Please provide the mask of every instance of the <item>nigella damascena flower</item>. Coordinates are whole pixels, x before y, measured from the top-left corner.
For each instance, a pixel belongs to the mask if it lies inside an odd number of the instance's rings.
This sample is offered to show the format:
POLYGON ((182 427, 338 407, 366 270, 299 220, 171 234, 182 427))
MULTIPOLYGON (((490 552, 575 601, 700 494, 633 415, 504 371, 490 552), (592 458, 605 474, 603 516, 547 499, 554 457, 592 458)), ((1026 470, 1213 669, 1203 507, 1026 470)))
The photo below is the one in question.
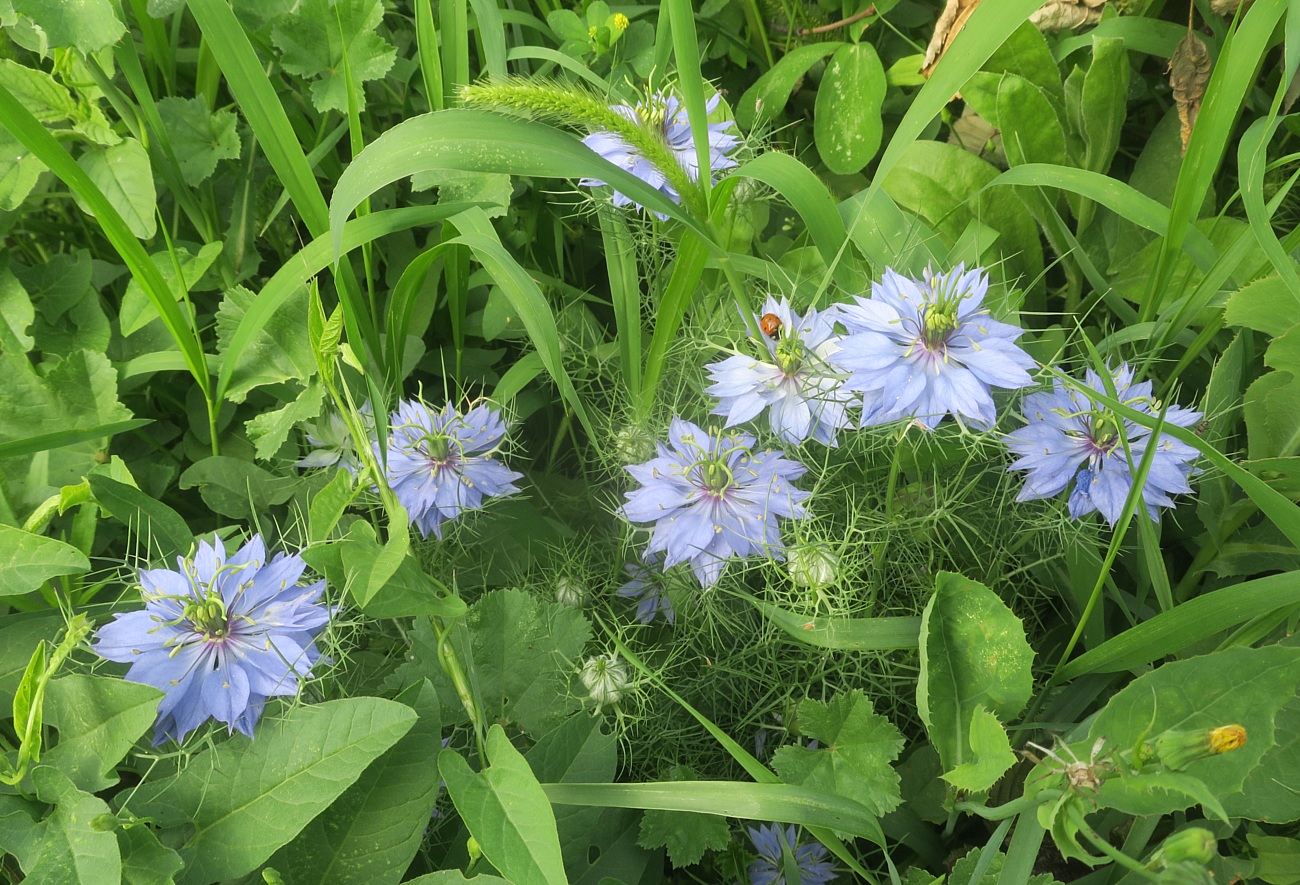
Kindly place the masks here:
MULTIPOLYGON (((1027 395, 1022 406, 1028 425, 1003 437, 1011 451, 1020 456, 1008 469, 1027 471, 1024 487, 1017 497, 1018 502, 1051 497, 1063 491, 1073 479, 1075 486, 1068 503, 1070 517, 1076 519, 1097 509, 1112 526, 1118 519, 1134 482, 1129 456, 1135 469, 1151 444, 1151 430, 1119 416, 1092 401, 1087 394, 1054 379, 1053 390, 1027 395)), ((1190 492, 1189 478, 1197 471, 1191 462, 1199 455, 1195 448, 1164 435, 1158 441, 1141 494, 1151 520, 1158 519, 1158 506, 1174 506, 1171 494, 1190 492)), ((1152 398, 1152 382, 1133 383, 1134 373, 1125 363, 1111 373, 1118 400, 1137 411, 1154 415, 1160 412, 1160 404, 1152 398)), ((1198 422, 1202 413, 1171 405, 1165 412, 1165 422, 1184 428, 1198 422)), ((1086 386, 1105 394, 1104 380, 1091 369, 1085 373, 1086 386)))
POLYGON ((638 600, 635 616, 635 620, 643 624, 648 624, 654 621, 657 614, 662 612, 666 621, 672 626, 675 622, 675 612, 671 598, 662 586, 654 571, 649 564, 642 562, 635 562, 624 565, 624 571, 630 578, 616 590, 616 595, 626 598, 633 598, 638 600))
POLYGON ((776 517, 802 518, 807 515, 801 504, 810 494, 789 484, 806 472, 806 467, 773 451, 752 452, 756 439, 745 432, 713 436, 689 421, 674 417, 669 431, 669 446, 657 443, 658 456, 646 462, 625 468, 643 486, 626 494, 627 502, 620 511, 633 522, 655 523, 646 554, 664 554, 664 569, 688 561, 701 585, 708 588, 716 582, 728 558, 761 554, 777 556, 783 548, 776 517))
POLYGON ((464 511, 480 507, 485 497, 507 495, 519 490, 513 483, 523 475, 512 471, 491 456, 505 437, 507 426, 500 412, 484 404, 476 405, 462 416, 449 402, 437 413, 420 401, 403 401, 391 417, 385 466, 387 483, 407 510, 411 522, 427 537, 430 532, 442 539, 442 522, 456 518, 464 511))
POLYGON ((753 885, 785 885, 783 849, 792 853, 798 869, 800 882, 804 885, 824 885, 836 878, 834 864, 826 859, 829 851, 817 841, 799 847, 795 827, 791 825, 783 829, 777 824, 770 824, 756 828, 746 828, 759 858, 747 868, 753 885))
POLYGON ((881 282, 873 285, 871 296, 841 307, 838 315, 850 334, 842 339, 832 361, 850 373, 843 387, 863 393, 862 427, 910 418, 930 430, 948 413, 978 429, 990 429, 997 419, 990 387, 1019 388, 1033 383, 1026 371, 1036 364, 1015 342, 1024 330, 992 319, 982 304, 988 288, 988 276, 979 268, 968 271, 960 265, 944 276, 926 272, 920 282, 886 269, 881 282))
MULTIPOLYGON (((686 110, 676 96, 656 93, 635 107, 623 104, 611 105, 610 109, 664 141, 676 160, 692 181, 699 179, 698 157, 686 110)), ((665 173, 616 132, 601 130, 586 136, 582 142, 606 160, 626 170, 662 193, 675 203, 680 203, 682 198, 665 173)), ((707 124, 711 182, 717 173, 738 165, 729 156, 740 143, 739 137, 727 131, 735 127, 731 121, 707 124)), ((646 208, 615 189, 612 200, 615 206, 633 205, 640 209, 646 208)), ((716 93, 706 104, 706 113, 713 113, 722 97, 716 93)), ((607 182, 592 178, 584 178, 578 183, 583 186, 604 186, 607 182)), ((668 216, 654 212, 663 221, 668 216)))
POLYGON ((268 697, 297 694, 300 678, 310 677, 310 667, 321 657, 313 641, 329 620, 331 608, 317 603, 325 588, 324 580, 306 585, 298 583, 306 566, 300 556, 279 553, 268 562, 262 537, 256 535, 229 557, 220 538, 211 545, 201 540, 192 559, 178 558, 178 569, 144 569, 138 573, 145 609, 117 615, 97 632, 94 650, 108 660, 132 664, 125 678, 163 690, 155 730, 154 745, 171 736, 177 741, 211 717, 250 737, 268 697))
POLYGON ((837 431, 848 424, 847 406, 855 397, 841 388, 843 384, 828 360, 837 349, 838 336, 834 335, 833 318, 812 308, 800 318, 792 313, 788 300, 769 296, 757 321, 762 331, 762 343, 766 351, 763 359, 737 354, 707 367, 713 383, 706 391, 721 399, 713 414, 726 416, 726 427, 748 421, 767 409, 770 427, 784 443, 799 444, 811 437, 824 444, 835 446, 837 431))
MULTIPOLYGON (((342 416, 335 412, 329 414, 317 420, 304 423, 303 428, 307 441, 313 448, 309 454, 295 463, 297 467, 312 468, 337 466, 355 477, 360 468, 360 462, 355 452, 354 441, 342 416)), ((374 438, 374 419, 370 403, 366 401, 357 412, 368 438, 374 438)))

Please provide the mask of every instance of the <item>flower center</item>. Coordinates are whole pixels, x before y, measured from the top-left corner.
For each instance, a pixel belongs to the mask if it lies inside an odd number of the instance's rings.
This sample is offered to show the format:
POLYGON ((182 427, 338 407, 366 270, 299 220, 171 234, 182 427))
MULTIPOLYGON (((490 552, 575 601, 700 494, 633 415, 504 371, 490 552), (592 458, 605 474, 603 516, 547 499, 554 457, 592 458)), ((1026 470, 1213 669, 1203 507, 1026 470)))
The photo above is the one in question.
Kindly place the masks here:
POLYGON ((215 588, 209 587, 208 592, 201 601, 187 601, 183 613, 183 618, 191 623, 195 631, 202 634, 207 640, 219 640, 225 638, 229 631, 229 618, 225 603, 220 594, 215 588))
POLYGON ((701 465, 701 476, 704 487, 710 492, 716 495, 721 495, 733 484, 733 475, 725 460, 718 458, 704 460, 701 465))
POLYGON ((795 337, 782 338, 777 344, 775 356, 777 365, 786 376, 792 376, 802 367, 805 357, 805 347, 802 341, 795 337))
POLYGON ((1115 416, 1107 411, 1096 410, 1092 413, 1091 428, 1091 438, 1094 445, 1103 452, 1109 453, 1119 441, 1119 423, 1115 416))
POLYGON ((444 433, 434 431, 425 435, 422 441, 422 446, 430 465, 435 471, 449 466, 457 462, 460 456, 460 447, 456 440, 444 433))
POLYGON ((935 304, 926 308, 924 316, 924 328, 922 334, 922 338, 927 348, 932 351, 940 351, 944 349, 948 339, 958 325, 955 303, 946 303, 942 299, 935 304))

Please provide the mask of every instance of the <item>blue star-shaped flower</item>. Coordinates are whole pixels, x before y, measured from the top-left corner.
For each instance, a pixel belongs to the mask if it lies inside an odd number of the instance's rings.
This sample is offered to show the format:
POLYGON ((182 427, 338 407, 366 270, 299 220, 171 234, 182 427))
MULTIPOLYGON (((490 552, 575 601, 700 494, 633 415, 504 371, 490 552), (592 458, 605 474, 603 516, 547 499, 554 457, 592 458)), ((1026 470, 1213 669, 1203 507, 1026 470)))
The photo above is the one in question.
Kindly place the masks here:
POLYGON ((748 869, 752 885, 785 885, 783 849, 792 852, 798 869, 801 885, 824 885, 836 878, 833 862, 827 860, 828 851, 822 844, 815 842, 797 847, 797 832, 793 825, 782 828, 777 824, 770 824, 756 828, 746 828, 759 857, 748 869))

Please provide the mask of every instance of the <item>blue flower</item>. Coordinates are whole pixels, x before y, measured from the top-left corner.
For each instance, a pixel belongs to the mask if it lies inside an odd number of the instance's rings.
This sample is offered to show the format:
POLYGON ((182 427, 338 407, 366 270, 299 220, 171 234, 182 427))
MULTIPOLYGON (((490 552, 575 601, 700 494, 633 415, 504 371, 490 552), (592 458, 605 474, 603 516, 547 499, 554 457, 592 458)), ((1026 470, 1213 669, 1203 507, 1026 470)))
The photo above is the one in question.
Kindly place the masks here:
POLYGON ((1036 364, 1015 342, 1024 330, 992 319, 982 304, 989 285, 985 272, 960 265, 948 274, 937 276, 927 271, 922 282, 909 279, 887 269, 869 299, 859 297, 856 304, 841 306, 839 317, 849 332, 832 359, 850 374, 843 386, 863 393, 862 427, 910 418, 930 430, 948 413, 978 429, 990 429, 997 420, 990 387, 1019 388, 1033 383, 1026 371, 1036 364))
MULTIPOLYGON (((1024 487, 1016 498, 1019 502, 1056 496, 1074 481, 1068 504, 1070 517, 1075 519, 1097 510, 1114 526, 1134 483, 1123 440, 1127 439, 1133 467, 1140 463, 1151 443, 1151 429, 1121 418, 1093 402, 1087 394, 1054 379, 1053 390, 1027 395, 1022 406, 1028 425, 1003 437, 1010 450, 1020 456, 1008 469, 1027 471, 1024 487)), ((1141 494, 1151 520, 1158 519, 1158 507, 1175 505, 1170 494, 1192 492, 1188 479, 1197 472, 1191 462, 1199 455, 1195 448, 1170 437, 1160 437, 1141 494)), ((1155 416, 1161 405, 1152 398, 1152 385, 1149 381, 1134 385, 1132 370, 1125 363, 1111 373, 1118 399, 1134 410, 1155 416)), ((1164 414, 1168 424, 1186 427, 1198 422, 1202 413, 1171 405, 1164 414)), ((1104 381, 1095 371, 1087 370, 1084 383, 1095 392, 1105 393, 1104 381)))
POLYGON ((132 664, 125 678, 166 692, 158 707, 154 745, 171 736, 178 742, 210 717, 250 737, 268 697, 297 694, 300 678, 309 678, 311 666, 321 657, 313 641, 329 620, 331 608, 317 603, 326 583, 298 584, 306 565, 300 556, 280 553, 268 562, 262 537, 255 535, 229 558, 219 538, 211 545, 201 541, 192 559, 178 558, 178 570, 146 569, 138 573, 145 609, 117 615, 97 632, 94 650, 108 660, 132 664))
POLYGON ((644 561, 625 564, 624 570, 630 578, 616 590, 616 596, 638 599, 635 618, 639 623, 646 624, 653 622, 657 614, 662 612, 666 621, 671 625, 675 624, 675 611, 670 597, 659 583, 653 570, 644 561))
MULTIPOLYGON (((307 442, 314 448, 307 456, 295 462, 295 466, 303 468, 313 468, 337 466, 355 477, 360 469, 360 463, 354 448, 354 441, 342 416, 336 412, 332 412, 316 421, 306 422, 303 426, 307 442)), ((370 403, 366 401, 357 412, 368 438, 374 438, 374 419, 370 403)))
MULTIPOLYGON (((623 104, 611 105, 609 109, 662 139, 692 181, 699 179, 698 156, 686 111, 676 96, 656 93, 635 107, 623 104)), ((587 135, 582 142, 606 160, 626 170, 662 193, 675 203, 680 203, 681 196, 663 171, 615 132, 603 130, 587 135)), ((711 180, 717 173, 738 165, 728 156, 740 143, 738 136, 727 132, 735 126, 731 121, 707 124, 711 180)), ((640 209, 646 208, 615 189, 612 202, 617 206, 633 205, 640 209)), ((579 185, 594 187, 607 185, 604 181, 592 178, 582 178, 579 185)), ((706 103, 706 113, 713 113, 720 100, 720 95, 716 94, 706 103)), ((666 215, 654 212, 659 219, 666 220, 666 215)))
POLYGON ((746 828, 759 858, 747 868, 753 885, 785 885, 783 853, 787 850, 793 854, 799 873, 800 885, 824 885, 836 878, 833 862, 827 860, 828 850, 819 843, 815 842, 797 847, 796 829, 792 825, 782 829, 778 824, 770 824, 756 828, 746 828))
POLYGON ((799 444, 811 437, 824 444, 835 446, 837 431, 848 424, 847 405, 855 398, 842 388, 841 381, 828 360, 838 348, 831 312, 811 309, 801 318, 793 315, 787 299, 777 300, 769 295, 763 309, 762 319, 755 318, 764 329, 762 339, 766 358, 756 359, 739 353, 707 367, 713 383, 706 391, 721 399, 712 414, 726 416, 726 427, 748 421, 767 409, 770 428, 784 443, 799 444))
POLYGON ((461 416, 449 402, 437 413, 419 401, 403 401, 391 417, 385 470, 387 482, 407 511, 411 521, 426 538, 431 532, 441 540, 443 521, 457 518, 464 511, 480 507, 485 497, 506 495, 519 491, 513 482, 523 475, 510 470, 490 455, 503 440, 508 428, 500 413, 487 405, 477 405, 461 416))
POLYGON ((669 432, 670 447, 657 442, 657 458, 625 468, 643 486, 626 494, 627 502, 620 511, 633 522, 655 523, 647 554, 664 553, 664 569, 688 560, 701 586, 710 587, 717 581, 728 558, 757 554, 778 555, 783 548, 776 517, 803 518, 807 514, 800 505, 811 493, 794 488, 790 482, 806 473, 806 467, 771 450, 753 454, 754 437, 743 433, 713 436, 690 422, 674 417, 669 432))

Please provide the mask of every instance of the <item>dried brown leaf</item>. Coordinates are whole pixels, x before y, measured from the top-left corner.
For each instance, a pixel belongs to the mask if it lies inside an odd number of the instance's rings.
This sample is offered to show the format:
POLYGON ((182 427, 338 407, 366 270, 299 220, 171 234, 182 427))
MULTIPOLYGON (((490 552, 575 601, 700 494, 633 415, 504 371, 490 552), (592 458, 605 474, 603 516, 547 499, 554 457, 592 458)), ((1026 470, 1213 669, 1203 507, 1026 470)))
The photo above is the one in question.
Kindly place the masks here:
POLYGON ((1186 37, 1179 43, 1169 64, 1170 84, 1181 124, 1180 131, 1183 153, 1185 153, 1191 136, 1211 72, 1211 62, 1206 45, 1195 32, 1189 31, 1186 37))
POLYGON ((1041 30, 1053 32, 1096 24, 1100 20, 1106 0, 1050 0, 1029 16, 1029 21, 1041 30))
POLYGON ((934 33, 927 48, 921 73, 928 78, 939 61, 960 32, 981 0, 947 0, 946 6, 936 24, 934 33))

